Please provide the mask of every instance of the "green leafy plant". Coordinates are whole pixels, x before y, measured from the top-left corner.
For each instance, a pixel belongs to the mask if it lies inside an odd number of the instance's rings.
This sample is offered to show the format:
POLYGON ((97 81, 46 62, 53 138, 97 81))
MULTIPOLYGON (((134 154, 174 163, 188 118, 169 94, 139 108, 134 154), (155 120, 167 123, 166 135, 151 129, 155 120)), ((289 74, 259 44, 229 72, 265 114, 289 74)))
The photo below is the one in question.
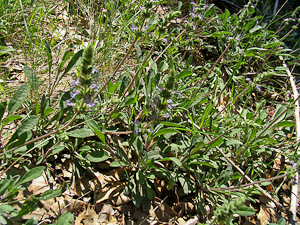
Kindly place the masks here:
MULTIPOLYGON (((45 61, 43 73, 47 74, 47 79, 40 78, 37 64, 24 66, 23 70, 28 82, 19 86, 14 93, 1 100, 0 107, 2 152, 0 156, 3 162, 1 174, 6 174, 12 166, 18 163, 26 165, 26 158, 38 165, 21 177, 6 177, 0 181, 0 196, 3 204, 12 201, 24 183, 31 181, 53 166, 48 160, 54 157, 58 160, 62 157, 70 159, 73 179, 81 179, 88 171, 93 174, 97 169, 96 163, 107 163, 110 169, 123 168, 123 172, 118 178, 124 182, 123 193, 130 197, 135 206, 148 211, 156 195, 165 197, 169 203, 176 204, 186 198, 191 198, 204 224, 213 213, 219 224, 231 224, 235 222, 234 213, 244 217, 254 215, 254 206, 246 206, 245 202, 254 204, 253 197, 260 194, 269 198, 283 211, 282 204, 266 190, 273 180, 285 178, 296 172, 297 166, 290 169, 283 167, 276 171, 273 178, 265 178, 266 171, 272 170, 276 155, 298 162, 299 156, 296 152, 284 149, 294 147, 294 105, 297 100, 291 98, 284 82, 275 78, 283 75, 288 68, 282 65, 279 57, 287 61, 300 60, 298 56, 283 43, 286 36, 281 36, 268 29, 271 23, 263 23, 265 16, 255 15, 257 2, 250 0, 238 14, 232 14, 226 9, 221 13, 214 5, 202 0, 189 4, 181 2, 169 7, 164 15, 152 13, 163 7, 161 2, 143 1, 137 6, 134 2, 103 2, 105 13, 93 11, 93 7, 85 3, 79 8, 75 5, 70 6, 73 14, 84 12, 95 21, 81 21, 84 27, 80 33, 83 37, 79 48, 73 43, 64 43, 64 53, 56 60, 54 55, 57 48, 63 41, 56 45, 57 37, 48 41, 44 37, 34 42, 35 26, 26 20, 24 10, 22 14, 26 35, 23 42, 29 53, 35 51, 34 46, 39 46, 39 53, 45 61), (4 129, 13 122, 19 123, 13 133, 4 135, 4 129), (56 95, 57 89, 66 78, 68 85, 56 95), (85 29, 88 23, 94 23, 89 31, 85 29), (209 213, 207 207, 212 209, 209 213)), ((4 221, 11 216, 24 216, 36 209, 40 201, 61 195, 65 187, 65 183, 61 188, 28 198, 18 212, 9 207, 0 208, 6 215, 0 219, 4 221)), ((75 217, 70 212, 60 215, 57 224, 71 224, 75 217)), ((19 1, 21 9, 28 3, 19 1)), ((28 224, 34 224, 35 220, 28 220, 28 224)), ((292 19, 298 11, 291 13, 292 19)), ((37 15, 34 10, 32 18, 37 15)))

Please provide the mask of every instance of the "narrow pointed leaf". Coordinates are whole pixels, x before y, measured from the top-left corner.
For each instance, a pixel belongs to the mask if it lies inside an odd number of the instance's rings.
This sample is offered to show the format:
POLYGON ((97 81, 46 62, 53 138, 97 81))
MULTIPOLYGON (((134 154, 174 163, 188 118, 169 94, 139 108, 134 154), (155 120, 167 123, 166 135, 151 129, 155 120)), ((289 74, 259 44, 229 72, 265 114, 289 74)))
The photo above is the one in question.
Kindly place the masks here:
POLYGON ((35 167, 26 173, 20 180, 17 184, 16 186, 18 186, 22 184, 33 180, 41 176, 42 176, 42 174, 46 167, 44 166, 37 166, 39 167, 35 167))
POLYGON ((23 69, 24 73, 26 76, 32 88, 34 88, 37 92, 38 90, 38 85, 39 85, 37 76, 36 75, 32 68, 31 68, 27 66, 26 65, 23 69))
POLYGON ((8 113, 9 115, 19 108, 25 100, 27 97, 30 91, 30 85, 28 84, 22 84, 14 94, 8 105, 8 113))

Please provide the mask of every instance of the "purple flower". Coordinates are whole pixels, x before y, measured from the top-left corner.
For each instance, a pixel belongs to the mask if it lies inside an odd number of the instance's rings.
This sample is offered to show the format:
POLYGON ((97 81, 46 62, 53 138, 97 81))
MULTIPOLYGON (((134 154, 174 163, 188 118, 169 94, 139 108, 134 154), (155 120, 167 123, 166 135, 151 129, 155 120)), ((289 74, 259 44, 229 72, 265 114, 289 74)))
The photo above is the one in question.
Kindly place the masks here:
POLYGON ((200 8, 198 7, 194 7, 193 10, 194 11, 200 8))
POLYGON ((131 31, 133 32, 139 28, 135 25, 133 24, 132 24, 131 31))
POLYGON ((168 113, 164 113, 163 116, 165 118, 169 118, 170 116, 170 114, 168 113))
POLYGON ((194 12, 190 11, 189 15, 193 18, 196 16, 194 12))
POLYGON ((71 100, 69 100, 69 103, 68 101, 67 106, 72 106, 70 107, 75 106, 75 103, 71 102, 71 100))
POLYGON ((201 9, 205 10, 206 10, 206 9, 209 5, 208 4, 204 4, 204 7, 201 9))
POLYGON ((141 11, 145 9, 144 5, 143 7, 142 5, 140 8, 141 11))
POLYGON ((174 105, 173 104, 169 104, 166 106, 170 109, 173 109, 174 107, 174 105))
POLYGON ((242 35, 240 33, 236 38, 237 41, 240 41, 242 37, 242 35))
POLYGON ((90 87, 92 89, 97 89, 98 88, 98 84, 91 84, 90 87))
POLYGON ((162 40, 166 45, 168 43, 168 39, 167 38, 163 38, 162 40))
POLYGON ((95 103, 92 102, 90 96, 91 95, 86 94, 84 95, 85 99, 85 103, 86 103, 88 107, 95 107, 95 103))
POLYGON ((296 163, 293 161, 291 161, 291 163, 294 169, 297 169, 297 163, 296 163))
POLYGON ((98 73, 98 68, 104 64, 102 63, 97 66, 93 68, 92 73, 98 73))
POLYGON ((70 93, 71 99, 70 100, 74 99, 76 96, 76 95, 80 94, 80 91, 78 90, 76 90, 70 93))
POLYGON ((158 90, 162 91, 163 89, 163 88, 159 86, 155 86, 154 90, 158 90))
POLYGON ((257 86, 257 90, 260 91, 261 91, 262 86, 261 88, 261 86, 257 86))
POLYGON ((147 31, 149 29, 147 27, 143 27, 143 30, 147 31))
POLYGON ((174 102, 170 99, 169 100, 168 98, 167 103, 171 103, 170 104, 174 102))
POLYGON ((149 132, 152 133, 155 131, 150 128, 146 130, 149 132))
POLYGON ((79 78, 76 78, 74 83, 74 81, 72 81, 72 85, 75 87, 77 87, 78 86, 80 82, 79 78))
POLYGON ((157 105, 156 101, 155 103, 154 101, 152 104, 151 102, 151 107, 153 107, 157 105))
POLYGON ((193 30, 196 30, 197 28, 197 26, 195 24, 193 27, 193 30))
POLYGON ((142 132, 142 129, 140 128, 136 129, 138 130, 134 130, 134 134, 136 134, 142 132))
POLYGON ((177 91, 173 91, 172 94, 176 94, 182 96, 180 97, 184 97, 184 95, 177 91))
POLYGON ((193 1, 189 4, 194 5, 195 5, 195 1, 194 3, 193 1))
POLYGON ((247 78, 245 79, 247 82, 251 82, 251 78, 247 78))
POLYGON ((139 125, 140 124, 139 120, 134 120, 133 124, 135 124, 139 125))

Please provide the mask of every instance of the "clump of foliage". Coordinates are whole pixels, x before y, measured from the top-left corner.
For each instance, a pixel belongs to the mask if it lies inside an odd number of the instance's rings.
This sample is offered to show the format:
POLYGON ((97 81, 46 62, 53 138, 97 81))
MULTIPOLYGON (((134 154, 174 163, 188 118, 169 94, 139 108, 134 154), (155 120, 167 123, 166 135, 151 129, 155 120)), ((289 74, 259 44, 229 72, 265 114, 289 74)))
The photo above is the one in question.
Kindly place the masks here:
MULTIPOLYGON (((25 66, 23 70, 29 82, 19 86, 15 92, 2 98, 0 103, 1 135, 8 124, 18 121, 19 125, 10 136, 0 135, 3 150, 0 154, 1 164, 0 197, 1 223, 8 223, 10 218, 20 218, 36 209, 39 201, 60 196, 65 190, 67 183, 57 189, 33 196, 25 201, 19 211, 10 206, 19 191, 24 189, 24 184, 40 176, 43 171, 51 172, 51 164, 47 160, 54 155, 71 158, 75 177, 80 178, 87 171, 95 171, 95 163, 108 162, 111 168, 122 167, 125 171, 122 178, 127 182, 123 192, 132 199, 135 206, 148 210, 155 194, 155 181, 162 178, 166 183, 166 193, 175 193, 175 201, 186 196, 193 199, 197 213, 204 223, 213 216, 221 224, 232 224, 235 215, 250 216, 256 212, 245 204, 246 198, 254 205, 254 195, 267 193, 258 184, 269 185, 274 178, 265 181, 265 172, 272 169, 274 157, 280 155, 295 161, 299 161, 299 153, 285 149, 295 147, 293 113, 294 101, 287 92, 285 101, 267 100, 267 94, 282 93, 283 83, 274 77, 285 73, 288 68, 283 67, 278 57, 282 56, 286 62, 294 62, 300 58, 284 45, 282 37, 267 29, 269 25, 259 23, 263 16, 254 16, 256 1, 252 0, 237 14, 230 14, 228 10, 220 12, 212 5, 200 0, 189 3, 179 3, 168 8, 168 12, 163 15, 152 13, 163 4, 152 1, 144 1, 136 8, 135 2, 103 3, 106 13, 88 11, 101 26, 91 31, 87 38, 88 42, 81 50, 74 51, 74 44, 69 43, 55 70, 52 54, 55 47, 55 38, 49 42, 42 38, 34 42, 24 19, 28 37, 24 42, 30 53, 33 45, 44 46, 43 58, 47 63, 48 80, 40 81, 36 64, 25 66), (9 175, 9 168, 18 163, 27 170, 26 175, 9 175), (53 95, 60 82, 67 77, 72 81, 70 86, 58 95, 53 95), (273 113, 267 109, 271 105, 275 105, 273 113), (116 135, 125 135, 121 143, 116 135), (119 42, 127 47, 118 50, 119 42), (110 67, 114 69, 110 76, 107 71, 110 67), (128 63, 134 60, 134 66, 128 63)), ((277 174, 291 175, 297 171, 283 168, 277 174)), ((68 213, 61 216, 60 221, 75 219, 68 213)), ((36 220, 32 219, 25 224, 36 224, 36 220)), ((291 16, 298 14, 297 9, 291 16)), ((282 205, 276 200, 277 207, 282 205)))

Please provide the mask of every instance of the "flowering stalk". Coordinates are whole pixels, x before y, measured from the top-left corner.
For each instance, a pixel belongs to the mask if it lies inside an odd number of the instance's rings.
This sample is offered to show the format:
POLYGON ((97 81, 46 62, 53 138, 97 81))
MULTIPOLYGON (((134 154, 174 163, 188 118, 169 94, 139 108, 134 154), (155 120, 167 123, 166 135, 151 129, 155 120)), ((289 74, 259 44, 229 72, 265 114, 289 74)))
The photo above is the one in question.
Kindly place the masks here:
POLYGON ((71 93, 71 99, 69 99, 68 106, 74 106, 75 109, 77 109, 75 114, 69 122, 63 126, 53 131, 31 140, 9 150, 4 153, 0 153, 0 156, 13 151, 25 145, 27 145, 48 137, 61 131, 65 129, 73 123, 80 112, 85 110, 88 107, 93 107, 94 103, 90 99, 91 93, 92 95, 93 90, 90 86, 94 80, 91 75, 93 68, 93 47, 90 43, 84 51, 82 60, 82 64, 79 70, 80 72, 79 79, 74 83, 76 87, 80 87, 80 90, 76 90, 71 93), (77 100, 74 104, 72 101, 76 99, 77 100))

